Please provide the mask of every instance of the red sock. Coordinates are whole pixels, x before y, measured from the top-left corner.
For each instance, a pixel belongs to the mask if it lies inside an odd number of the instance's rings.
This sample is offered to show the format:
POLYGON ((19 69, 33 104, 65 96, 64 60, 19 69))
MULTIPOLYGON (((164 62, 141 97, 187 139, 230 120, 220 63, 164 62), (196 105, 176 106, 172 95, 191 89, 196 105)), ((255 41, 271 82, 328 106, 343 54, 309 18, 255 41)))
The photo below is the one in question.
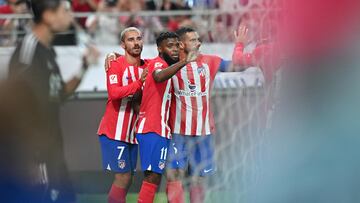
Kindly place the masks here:
POLYGON ((203 203, 205 198, 205 190, 203 186, 201 185, 195 185, 190 187, 190 202, 193 203, 203 203))
POLYGON ((182 183, 181 181, 170 181, 172 182, 167 182, 166 190, 168 201, 170 203, 184 203, 184 193, 182 183))
POLYGON ((123 188, 118 187, 113 184, 108 195, 108 203, 124 203, 126 202, 126 198, 127 190, 123 188))
POLYGON ((140 192, 138 198, 138 203, 153 203, 153 202, 157 188, 158 186, 154 184, 144 181, 143 180, 140 192))

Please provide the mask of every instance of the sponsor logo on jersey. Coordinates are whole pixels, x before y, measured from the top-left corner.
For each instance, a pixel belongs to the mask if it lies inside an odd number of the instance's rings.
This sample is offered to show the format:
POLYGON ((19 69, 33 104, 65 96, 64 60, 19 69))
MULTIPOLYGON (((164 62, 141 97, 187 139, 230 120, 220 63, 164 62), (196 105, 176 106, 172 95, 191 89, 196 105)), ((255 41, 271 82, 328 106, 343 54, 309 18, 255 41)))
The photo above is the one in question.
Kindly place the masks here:
POLYGON ((207 96, 207 92, 205 92, 197 91, 198 88, 197 87, 195 84, 191 83, 192 82, 188 80, 187 82, 187 86, 186 90, 179 90, 175 92, 175 95, 178 96, 197 97, 200 96, 207 96))
POLYGON ((191 92, 195 92, 196 90, 196 85, 192 83, 190 83, 192 82, 188 80, 188 87, 191 92))
POLYGON ((111 75, 109 77, 110 84, 117 84, 118 82, 117 75, 115 74, 111 75))
POLYGON ((119 160, 118 163, 118 165, 120 169, 124 169, 126 166, 125 160, 119 160))
POLYGON ((208 95, 207 92, 202 92, 190 91, 180 90, 174 93, 176 94, 174 95, 179 96, 194 97, 202 96, 206 96, 208 95))

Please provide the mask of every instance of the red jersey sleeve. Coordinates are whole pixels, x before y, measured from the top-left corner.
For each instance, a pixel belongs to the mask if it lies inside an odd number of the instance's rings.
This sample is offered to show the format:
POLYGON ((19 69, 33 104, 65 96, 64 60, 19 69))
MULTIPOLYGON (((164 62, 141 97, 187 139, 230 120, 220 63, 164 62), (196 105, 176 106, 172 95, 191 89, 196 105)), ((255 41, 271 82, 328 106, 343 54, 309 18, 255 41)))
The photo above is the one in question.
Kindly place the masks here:
POLYGON ((245 53, 243 52, 244 46, 242 43, 238 43, 235 47, 232 58, 233 62, 233 64, 247 67, 250 66, 258 66, 262 69, 267 80, 271 79, 272 78, 272 74, 280 67, 280 60, 278 51, 275 48, 275 44, 273 43, 262 44, 258 46, 254 49, 252 53, 245 53))
POLYGON ((122 79, 123 77, 124 70, 121 70, 122 67, 120 65, 117 61, 112 61, 111 63, 110 61, 110 66, 107 72, 106 71, 107 87, 108 95, 111 100, 117 100, 132 95, 142 88, 142 84, 143 84, 141 80, 138 80, 127 85, 123 85, 122 79))
POLYGON ((158 60, 154 60, 152 64, 151 62, 149 65, 149 69, 153 71, 158 70, 158 69, 161 70, 167 68, 168 66, 166 63, 161 60, 157 59, 158 60))
POLYGON ((262 44, 258 46, 254 49, 252 53, 244 53, 244 46, 241 42, 235 45, 234 51, 232 57, 233 62, 235 65, 248 66, 262 65, 265 61, 269 61, 271 57, 273 59, 277 59, 276 52, 275 54, 276 50, 274 48, 274 44, 270 43, 271 44, 262 44))
POLYGON ((237 43, 234 49, 234 51, 232 57, 233 64, 237 65, 246 66, 250 66, 257 65, 258 63, 257 58, 259 58, 258 53, 259 55, 259 51, 255 51, 259 48, 258 47, 256 48, 255 49, 253 53, 244 53, 244 45, 241 43, 237 43))

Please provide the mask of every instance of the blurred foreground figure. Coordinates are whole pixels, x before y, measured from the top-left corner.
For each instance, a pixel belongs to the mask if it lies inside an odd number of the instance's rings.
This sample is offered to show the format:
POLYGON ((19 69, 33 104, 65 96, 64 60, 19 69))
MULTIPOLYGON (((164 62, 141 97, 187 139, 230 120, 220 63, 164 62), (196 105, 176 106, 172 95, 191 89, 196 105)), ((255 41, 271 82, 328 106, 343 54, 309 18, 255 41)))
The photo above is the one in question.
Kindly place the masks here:
POLYGON ((40 155, 39 150, 44 142, 39 141, 44 137, 45 126, 41 117, 39 105, 32 90, 21 81, 11 81, 1 82, 0 87, 0 153, 5 156, 0 156, 0 202, 14 203, 25 202, 40 202, 44 196, 45 186, 44 182, 45 178, 40 161, 40 155))
MULTIPOLYGON (((22 85, 34 93, 34 105, 38 107, 38 115, 44 128, 42 135, 36 138, 30 138, 34 143, 38 143, 34 152, 38 153, 37 160, 38 167, 42 175, 41 183, 44 189, 42 200, 37 202, 60 202, 64 203, 75 202, 75 196, 69 176, 65 161, 63 150, 63 140, 61 134, 59 115, 60 111, 60 105, 67 97, 73 93, 79 84, 83 75, 88 67, 88 62, 97 55, 95 48, 88 50, 87 55, 83 57, 83 64, 78 74, 73 77, 69 82, 64 82, 61 76, 59 68, 56 61, 56 54, 51 44, 56 33, 66 31, 69 27, 73 19, 71 13, 69 1, 59 0, 34 0, 30 3, 33 15, 34 25, 32 32, 26 35, 23 40, 16 48, 11 58, 9 68, 9 72, 11 80, 21 81, 22 85)), ((22 105, 26 106, 29 105, 28 100, 24 99, 22 105)), ((20 136, 29 137, 27 133, 20 136)), ((29 117, 29 122, 33 118, 29 117)))
POLYGON ((287 37, 281 38, 288 57, 281 79, 280 94, 273 122, 273 128, 268 138, 266 148, 262 150, 267 157, 263 164, 262 179, 257 182, 250 192, 246 202, 261 203, 278 203, 301 202, 334 203, 339 202, 348 203, 360 201, 360 194, 357 189, 360 184, 360 161, 359 157, 360 133, 359 117, 360 109, 358 103, 360 99, 359 89, 360 61, 358 55, 360 49, 359 28, 359 1, 347 0, 341 2, 332 0, 317 0, 309 2, 293 0, 287 1, 285 6, 287 26, 280 30, 282 35, 287 37))

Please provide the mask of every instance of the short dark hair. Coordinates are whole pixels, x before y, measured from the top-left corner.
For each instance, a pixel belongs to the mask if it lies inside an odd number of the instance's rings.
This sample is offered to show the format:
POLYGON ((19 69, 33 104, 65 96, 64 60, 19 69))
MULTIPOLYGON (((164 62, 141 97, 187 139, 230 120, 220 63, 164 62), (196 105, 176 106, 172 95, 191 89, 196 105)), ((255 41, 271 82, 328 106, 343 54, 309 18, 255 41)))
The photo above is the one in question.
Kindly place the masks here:
POLYGON ((172 38, 177 38, 177 39, 179 38, 177 34, 174 32, 164 31, 166 32, 161 32, 156 39, 156 42, 157 46, 160 46, 161 42, 167 39, 172 38))
POLYGON ((42 16, 45 11, 50 10, 55 10, 60 6, 62 1, 65 1, 63 0, 32 0, 30 1, 31 5, 31 10, 33 15, 33 19, 35 23, 40 23, 42 20, 42 16))
POLYGON ((182 37, 187 33, 192 32, 196 32, 196 30, 190 27, 183 27, 179 28, 177 31, 176 29, 176 33, 180 38, 182 37))

